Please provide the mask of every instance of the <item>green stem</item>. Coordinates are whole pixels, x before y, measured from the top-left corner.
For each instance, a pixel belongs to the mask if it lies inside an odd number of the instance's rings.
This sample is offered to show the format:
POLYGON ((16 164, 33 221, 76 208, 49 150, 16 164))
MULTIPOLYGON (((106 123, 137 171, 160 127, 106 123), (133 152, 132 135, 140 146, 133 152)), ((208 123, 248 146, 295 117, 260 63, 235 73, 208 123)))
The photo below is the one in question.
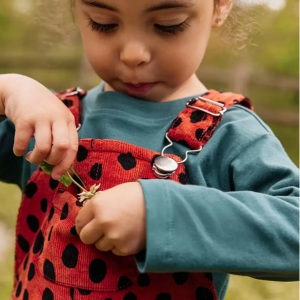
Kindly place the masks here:
POLYGON ((85 192, 87 192, 87 190, 77 183, 72 177, 68 171, 67 173, 68 175, 74 184, 79 187, 79 188, 85 192))

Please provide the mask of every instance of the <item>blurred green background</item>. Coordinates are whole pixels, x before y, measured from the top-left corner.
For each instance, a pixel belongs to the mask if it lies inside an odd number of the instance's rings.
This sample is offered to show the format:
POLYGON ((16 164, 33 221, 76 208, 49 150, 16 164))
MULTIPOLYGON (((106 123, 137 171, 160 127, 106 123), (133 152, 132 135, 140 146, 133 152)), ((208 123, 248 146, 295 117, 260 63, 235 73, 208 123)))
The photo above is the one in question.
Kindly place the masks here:
MULTIPOLYGON (((278 2, 282 2, 282 9, 272 10, 265 6, 251 6, 251 17, 256 17, 256 27, 245 50, 240 50, 234 45, 226 44, 221 40, 219 32, 214 31, 204 60, 198 71, 198 75, 208 88, 233 91, 247 95, 252 100, 256 112, 272 129, 281 142, 294 163, 299 167, 299 84, 298 80, 299 72, 299 2, 295 0, 273 0, 268 2, 274 6, 278 2)), ((46 86, 57 91, 74 86, 79 86, 87 90, 101 82, 92 71, 83 54, 79 35, 72 23, 70 14, 61 7, 36 7, 37 0, 0 0, 0 74, 9 73, 19 73, 32 77, 46 86), (59 30, 50 27, 59 21, 59 30), (52 13, 55 18, 49 18, 47 13, 52 13)), ((14 231, 21 193, 17 186, 0 183, 0 295, 1 300, 9 299, 13 281, 14 231)), ((225 300, 290 300, 299 298, 299 287, 298 282, 287 283, 262 281, 246 277, 231 276, 229 289, 225 300)), ((245 27, 249 19, 241 17, 240 24, 245 27)), ((60 4, 65 4, 65 0, 61 0, 60 4)))

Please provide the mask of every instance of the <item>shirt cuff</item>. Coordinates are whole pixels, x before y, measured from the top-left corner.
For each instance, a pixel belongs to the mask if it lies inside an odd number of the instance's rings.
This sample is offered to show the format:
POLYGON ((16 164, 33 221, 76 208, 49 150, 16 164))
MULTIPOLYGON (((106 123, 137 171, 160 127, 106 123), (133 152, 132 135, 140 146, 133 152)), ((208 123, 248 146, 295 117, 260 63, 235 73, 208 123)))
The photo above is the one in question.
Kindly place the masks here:
POLYGON ((172 232, 172 208, 170 204, 170 199, 167 187, 164 180, 158 179, 140 179, 138 181, 142 187, 145 199, 146 211, 146 249, 135 255, 136 262, 139 272, 143 273, 148 272, 162 273, 167 272, 167 265, 170 265, 171 258, 172 232), (156 262, 160 262, 159 266, 156 262))

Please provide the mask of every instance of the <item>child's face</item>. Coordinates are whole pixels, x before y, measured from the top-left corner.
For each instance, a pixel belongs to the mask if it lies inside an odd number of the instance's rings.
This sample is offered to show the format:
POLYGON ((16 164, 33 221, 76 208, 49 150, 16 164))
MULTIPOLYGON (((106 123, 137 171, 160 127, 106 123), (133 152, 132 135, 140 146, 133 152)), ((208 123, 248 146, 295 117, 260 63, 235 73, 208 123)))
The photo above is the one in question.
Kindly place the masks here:
POLYGON ((84 47, 87 56, 93 68, 101 79, 105 81, 113 90, 148 100, 156 101, 173 94, 183 86, 187 85, 192 79, 203 58, 214 20, 214 0, 76 0, 76 9, 84 47), (136 84, 149 83, 142 86, 131 87, 126 84, 136 84))

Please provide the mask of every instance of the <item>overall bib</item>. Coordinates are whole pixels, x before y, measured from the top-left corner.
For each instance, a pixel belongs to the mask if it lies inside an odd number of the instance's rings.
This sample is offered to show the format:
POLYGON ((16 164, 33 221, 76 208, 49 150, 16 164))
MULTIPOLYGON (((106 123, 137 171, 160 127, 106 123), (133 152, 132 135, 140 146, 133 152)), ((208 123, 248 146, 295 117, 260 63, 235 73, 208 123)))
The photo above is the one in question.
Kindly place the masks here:
MULTIPOLYGON (((75 219, 82 207, 82 202, 78 201, 79 188, 74 184, 68 187, 53 179, 38 167, 28 182, 23 197, 18 216, 16 232, 15 280, 11 300, 21 299, 26 300, 169 300, 217 300, 212 273, 190 273, 186 272, 170 273, 139 273, 133 256, 120 257, 110 252, 101 252, 93 245, 83 244, 75 231, 75 219)), ((140 179, 157 179, 161 178, 175 181, 181 184, 188 184, 182 159, 176 155, 159 153, 117 140, 91 139, 81 139, 79 143, 79 149, 73 167, 89 190, 92 185, 101 183, 100 190, 105 190, 126 182, 134 182, 140 179)), ((226 109, 235 104, 241 104, 252 109, 250 101, 241 95, 226 93, 210 90, 203 99, 198 98, 188 101, 187 106, 174 121, 166 136, 167 140, 182 143, 192 150, 199 150, 208 141, 226 109)), ((80 127, 81 101, 87 92, 77 89, 71 89, 57 95, 73 113, 77 127, 80 127)))

